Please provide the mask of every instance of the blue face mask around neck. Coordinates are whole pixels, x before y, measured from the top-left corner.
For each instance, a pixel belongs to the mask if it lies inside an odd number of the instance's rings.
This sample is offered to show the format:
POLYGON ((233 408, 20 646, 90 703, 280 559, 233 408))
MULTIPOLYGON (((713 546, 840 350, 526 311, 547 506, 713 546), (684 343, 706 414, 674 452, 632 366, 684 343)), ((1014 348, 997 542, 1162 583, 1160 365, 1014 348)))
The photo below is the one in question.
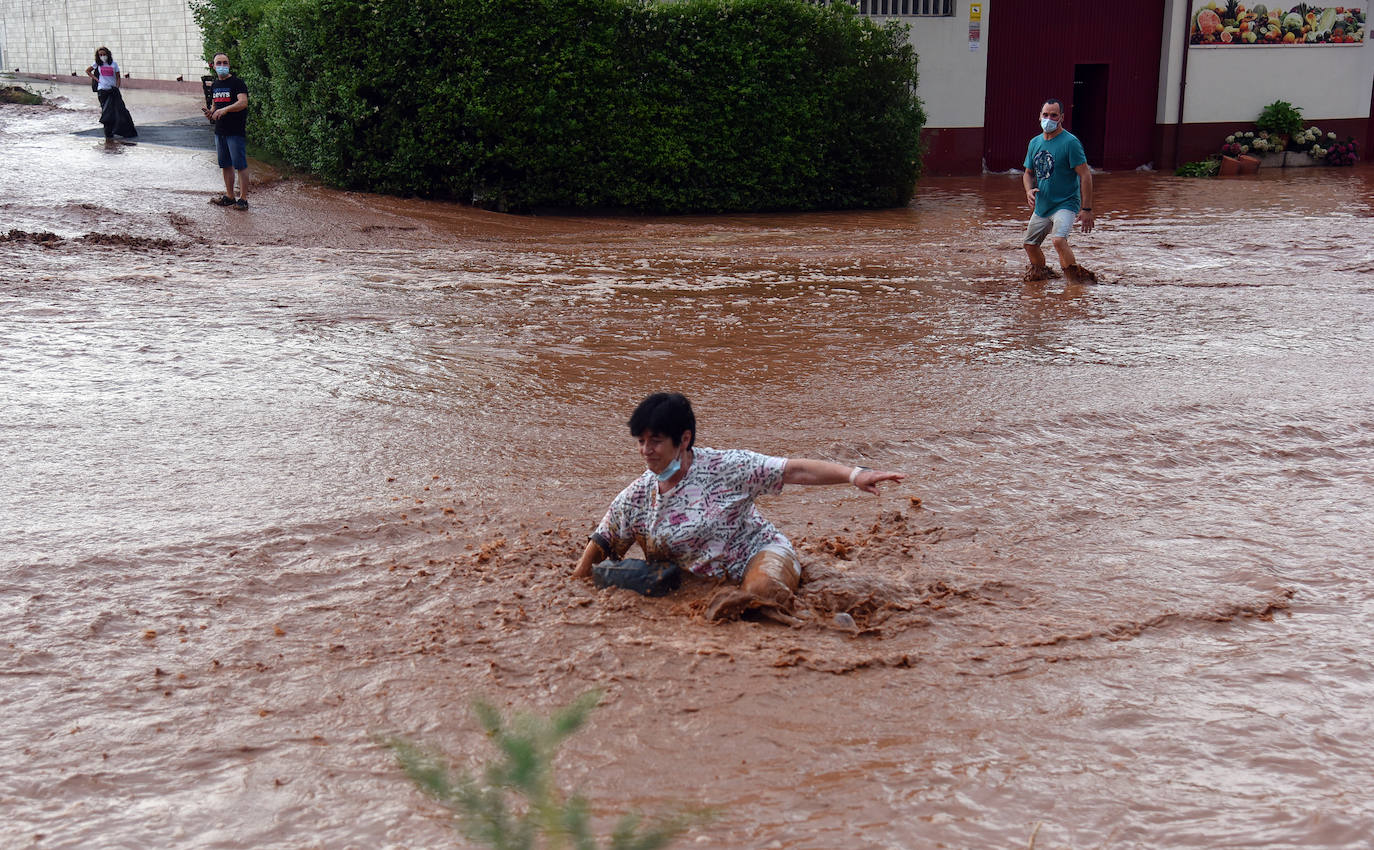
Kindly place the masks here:
POLYGON ((674 458, 666 468, 656 476, 659 482, 666 482, 674 476, 681 468, 680 455, 674 458))

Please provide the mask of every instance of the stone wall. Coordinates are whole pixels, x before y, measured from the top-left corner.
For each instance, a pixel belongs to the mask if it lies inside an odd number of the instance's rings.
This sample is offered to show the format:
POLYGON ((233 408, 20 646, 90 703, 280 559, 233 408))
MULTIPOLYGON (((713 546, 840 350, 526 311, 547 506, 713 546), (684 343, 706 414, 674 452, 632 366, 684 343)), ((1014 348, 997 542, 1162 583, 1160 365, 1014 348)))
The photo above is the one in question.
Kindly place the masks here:
POLYGON ((201 33, 195 23, 186 0, 122 0, 115 2, 92 0, 6 0, 0 4, 0 68, 11 73, 68 77, 74 70, 79 75, 92 63, 96 46, 108 46, 122 71, 132 80, 174 80, 180 75, 191 81, 208 72, 202 56, 201 33))

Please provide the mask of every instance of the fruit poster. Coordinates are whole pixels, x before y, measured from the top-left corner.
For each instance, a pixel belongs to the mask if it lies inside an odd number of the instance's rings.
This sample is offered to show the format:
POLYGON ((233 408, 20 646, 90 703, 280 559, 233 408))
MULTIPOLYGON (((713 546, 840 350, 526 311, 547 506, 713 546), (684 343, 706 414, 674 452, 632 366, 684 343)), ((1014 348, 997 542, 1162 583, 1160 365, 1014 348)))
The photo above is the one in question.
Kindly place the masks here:
POLYGON ((1301 3, 1291 7, 1280 5, 1269 7, 1262 3, 1247 5, 1239 0, 1208 0, 1199 6, 1193 16, 1190 37, 1190 44, 1204 46, 1315 46, 1361 44, 1364 40, 1367 16, 1363 9, 1340 6, 1323 7, 1301 3))

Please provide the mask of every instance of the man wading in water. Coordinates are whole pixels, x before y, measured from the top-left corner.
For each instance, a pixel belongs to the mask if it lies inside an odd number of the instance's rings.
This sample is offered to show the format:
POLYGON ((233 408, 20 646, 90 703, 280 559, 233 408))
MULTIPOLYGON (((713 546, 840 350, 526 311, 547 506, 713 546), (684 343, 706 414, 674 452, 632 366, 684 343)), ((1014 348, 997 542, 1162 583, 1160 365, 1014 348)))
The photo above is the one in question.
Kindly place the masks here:
POLYGON ((1058 275, 1048 267, 1041 245, 1046 235, 1050 235, 1067 280, 1074 283, 1095 283, 1095 275, 1077 264, 1067 238, 1076 219, 1085 234, 1092 231, 1095 218, 1092 210, 1093 182, 1083 147, 1079 139, 1062 128, 1062 103, 1050 98, 1043 104, 1040 116, 1041 133, 1030 141, 1024 163, 1023 182, 1028 202, 1033 210, 1023 245, 1031 265, 1024 276, 1025 281, 1042 281, 1058 275))

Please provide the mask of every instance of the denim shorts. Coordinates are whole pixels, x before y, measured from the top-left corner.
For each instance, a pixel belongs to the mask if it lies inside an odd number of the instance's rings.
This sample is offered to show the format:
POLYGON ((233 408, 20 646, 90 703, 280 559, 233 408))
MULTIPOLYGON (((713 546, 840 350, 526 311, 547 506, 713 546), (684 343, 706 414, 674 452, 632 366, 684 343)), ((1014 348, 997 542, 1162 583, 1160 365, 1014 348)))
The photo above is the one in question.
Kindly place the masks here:
POLYGON ((219 168, 232 168, 236 170, 247 170, 246 135, 230 136, 215 135, 219 168))
POLYGON ((1072 227, 1077 215, 1077 211, 1066 208, 1061 208, 1051 213, 1049 217, 1043 217, 1033 213, 1029 223, 1024 243, 1039 246, 1048 234, 1056 238, 1067 238, 1070 234, 1072 227))

